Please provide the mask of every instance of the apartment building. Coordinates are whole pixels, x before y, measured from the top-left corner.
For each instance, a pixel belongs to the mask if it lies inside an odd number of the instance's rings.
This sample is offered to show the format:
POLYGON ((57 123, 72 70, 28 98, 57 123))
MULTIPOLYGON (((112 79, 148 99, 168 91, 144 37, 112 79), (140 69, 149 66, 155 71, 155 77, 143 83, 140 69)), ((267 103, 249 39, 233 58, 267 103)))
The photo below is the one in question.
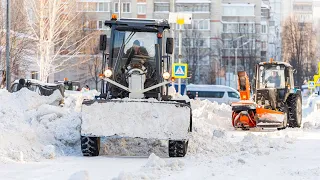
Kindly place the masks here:
MULTIPOLYGON (((191 74, 194 78, 194 83, 206 83, 225 84, 235 87, 235 68, 237 65, 237 70, 248 70, 251 75, 250 65, 257 62, 264 61, 278 53, 268 53, 268 49, 277 49, 270 46, 271 42, 267 41, 270 37, 269 32, 274 32, 272 36, 276 36, 276 30, 270 30, 270 27, 279 28, 281 15, 280 11, 273 11, 272 6, 279 8, 279 0, 264 1, 260 0, 196 0, 113 0, 78 0, 77 10, 85 13, 84 20, 84 26, 86 31, 98 30, 108 34, 109 30, 103 24, 104 20, 109 19, 114 12, 121 18, 138 18, 169 19, 169 12, 188 12, 193 14, 193 20, 191 25, 185 25, 181 28, 185 35, 183 43, 183 52, 186 48, 186 43, 191 48, 196 56, 189 57, 190 60, 197 59, 198 65, 191 74), (278 22, 269 22, 271 17, 278 22), (196 33, 196 36, 190 34, 190 32, 196 33)), ((175 60, 177 60, 178 50, 178 39, 176 38, 175 60)), ((178 25, 171 28, 175 30, 175 37, 178 37, 178 31, 180 27, 178 25)), ((188 56, 184 54, 183 61, 187 60, 188 56)))
POLYGON ((278 61, 280 61, 282 56, 281 55, 282 48, 281 45, 281 33, 282 29, 281 24, 282 26, 282 21, 281 21, 283 9, 281 8, 284 1, 280 0, 270 0, 266 1, 262 1, 269 6, 269 15, 270 15, 269 19, 269 23, 267 28, 268 32, 267 31, 268 37, 268 44, 267 59, 273 58, 278 61))

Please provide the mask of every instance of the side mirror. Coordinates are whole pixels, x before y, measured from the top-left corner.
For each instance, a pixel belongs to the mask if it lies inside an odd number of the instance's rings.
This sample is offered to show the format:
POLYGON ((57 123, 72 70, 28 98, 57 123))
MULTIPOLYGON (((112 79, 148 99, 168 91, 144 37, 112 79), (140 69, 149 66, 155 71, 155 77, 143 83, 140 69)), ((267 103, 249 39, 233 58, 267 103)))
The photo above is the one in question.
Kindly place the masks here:
POLYGON ((99 48, 101 51, 105 51, 107 46, 107 35, 102 34, 101 36, 100 34, 100 43, 99 48))
POLYGON ((166 53, 168 54, 172 54, 173 52, 173 38, 167 38, 166 41, 166 53))

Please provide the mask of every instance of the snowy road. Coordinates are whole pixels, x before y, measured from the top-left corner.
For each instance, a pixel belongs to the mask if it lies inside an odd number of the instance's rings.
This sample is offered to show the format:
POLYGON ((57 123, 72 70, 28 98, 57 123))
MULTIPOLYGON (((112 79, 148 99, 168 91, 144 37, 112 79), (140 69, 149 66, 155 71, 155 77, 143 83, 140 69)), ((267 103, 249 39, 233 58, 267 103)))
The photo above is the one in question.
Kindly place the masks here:
POLYGON ((192 101, 194 122, 193 131, 190 138, 187 157, 181 158, 173 158, 157 157, 167 153, 166 144, 155 142, 139 142, 138 140, 104 141, 100 151, 104 155, 97 157, 82 157, 80 153, 79 131, 80 121, 78 109, 81 104, 81 97, 71 95, 66 98, 64 107, 57 107, 50 104, 56 99, 52 97, 46 98, 27 90, 22 90, 17 93, 11 94, 0 90, 1 101, 0 110, 0 180, 107 180, 166 179, 172 180, 183 179, 216 179, 220 180, 249 179, 288 179, 292 180, 305 179, 320 179, 320 157, 319 153, 320 145, 320 113, 310 108, 304 109, 304 127, 299 129, 288 128, 280 131, 235 131, 230 124, 231 107, 227 105, 220 105, 206 101, 192 101), (135 155, 135 157, 111 157, 115 155, 135 155))
MULTIPOLYGON (((148 162, 148 158, 144 157, 110 157, 104 156, 89 158, 78 156, 63 157, 52 160, 48 160, 40 162, 9 164, 4 164, 0 165, 0 175, 1 179, 24 180, 34 179, 45 180, 68 179, 73 174, 80 171, 87 171, 88 175, 91 180, 104 180, 118 177, 121 172, 126 172, 127 178, 142 177, 142 173, 161 179, 222 179, 220 180, 234 179, 319 179, 320 175, 320 154, 318 153, 320 148, 320 131, 308 131, 304 132, 300 131, 287 129, 281 132, 279 136, 289 136, 297 138, 290 142, 286 149, 274 151, 257 147, 261 154, 237 152, 223 157, 188 156, 180 159, 184 164, 182 168, 177 170, 170 170, 163 168, 158 168, 141 171, 141 168, 148 162)), ((228 139, 233 139, 235 143, 248 134, 246 132, 236 131, 230 133, 228 139)), ((267 134, 276 132, 253 132, 253 134, 267 134)), ((168 158, 162 158, 169 161, 173 160, 168 158)), ((126 179, 124 175, 121 178, 126 179)))

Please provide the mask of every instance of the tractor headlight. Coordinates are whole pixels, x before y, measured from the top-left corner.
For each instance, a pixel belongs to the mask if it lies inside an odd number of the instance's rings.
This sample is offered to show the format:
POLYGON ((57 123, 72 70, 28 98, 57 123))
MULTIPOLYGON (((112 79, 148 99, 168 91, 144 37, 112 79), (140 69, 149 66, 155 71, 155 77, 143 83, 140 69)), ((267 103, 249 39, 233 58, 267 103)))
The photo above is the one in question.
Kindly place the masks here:
POLYGON ((106 69, 108 70, 105 70, 104 75, 108 78, 110 78, 112 75, 112 71, 110 69, 106 69))
POLYGON ((269 100, 265 100, 265 105, 267 106, 271 105, 270 104, 269 100))
POLYGON ((165 80, 168 80, 170 77, 170 73, 166 72, 164 72, 163 75, 162 75, 165 80))

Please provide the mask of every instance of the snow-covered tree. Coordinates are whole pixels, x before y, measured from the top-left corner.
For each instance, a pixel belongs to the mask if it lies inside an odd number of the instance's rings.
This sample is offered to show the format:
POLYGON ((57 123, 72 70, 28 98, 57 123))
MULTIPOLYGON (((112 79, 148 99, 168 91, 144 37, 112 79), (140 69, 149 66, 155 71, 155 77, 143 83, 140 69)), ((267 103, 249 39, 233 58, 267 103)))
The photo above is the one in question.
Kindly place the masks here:
POLYGON ((49 75, 53 74, 71 66, 75 65, 79 63, 78 58, 83 52, 83 48, 92 36, 89 34, 85 36, 79 35, 83 29, 83 25, 81 19, 81 12, 77 12, 76 5, 76 0, 24 0, 25 6, 28 13, 28 21, 33 35, 37 41, 37 57, 35 60, 39 67, 39 77, 41 81, 47 81, 49 75))

